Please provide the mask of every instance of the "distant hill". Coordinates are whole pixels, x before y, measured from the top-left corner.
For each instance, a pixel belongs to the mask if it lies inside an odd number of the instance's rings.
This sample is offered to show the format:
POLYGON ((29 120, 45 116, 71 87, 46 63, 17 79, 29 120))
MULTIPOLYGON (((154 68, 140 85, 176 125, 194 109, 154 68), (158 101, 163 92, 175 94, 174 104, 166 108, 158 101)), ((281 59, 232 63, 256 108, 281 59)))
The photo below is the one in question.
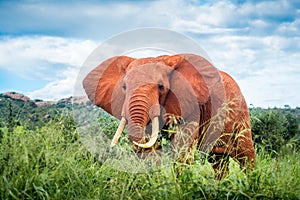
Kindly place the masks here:
MULTIPOLYGON (((65 114, 75 109, 79 112, 87 111, 88 113, 93 110, 97 110, 95 106, 85 97, 73 97, 63 98, 57 101, 46 101, 39 99, 32 99, 22 94, 14 92, 8 92, 0 94, 0 127, 6 127, 14 125, 21 125, 27 127, 25 128, 33 129, 37 126, 41 126, 46 123, 63 113, 65 114)), ((293 109, 289 107, 284 108, 273 108, 269 109, 259 108, 250 108, 251 113, 264 112, 264 111, 273 110, 277 111, 284 115, 289 113, 295 117, 300 127, 300 107, 293 109)), ((104 116, 108 116, 107 113, 101 111, 104 116)), ((82 114, 83 118, 88 118, 83 115, 82 114)), ((86 119, 82 119, 83 122, 86 119)))
POLYGON ((33 100, 26 96, 22 94, 14 92, 8 92, 0 94, 0 127, 11 125, 22 125, 28 128, 33 128, 36 126, 40 126, 49 121, 59 114, 65 112, 71 111, 74 106, 80 107, 84 107, 88 108, 90 107, 94 107, 90 101, 85 97, 74 97, 64 98, 60 100, 56 101, 46 101, 39 99, 35 99, 33 100))
POLYGON ((13 99, 25 101, 26 102, 31 100, 30 98, 22 94, 14 92, 5 92, 7 93, 0 94, 0 96, 8 97, 13 99))
POLYGON ((14 100, 18 100, 26 102, 30 102, 33 104, 34 104, 39 107, 42 106, 47 106, 56 104, 61 103, 70 104, 75 103, 82 104, 86 104, 90 101, 86 98, 88 97, 81 96, 83 97, 74 97, 64 98, 58 101, 45 101, 41 99, 35 99, 33 100, 23 94, 22 94, 15 92, 8 92, 0 94, 0 98, 9 98, 14 100))

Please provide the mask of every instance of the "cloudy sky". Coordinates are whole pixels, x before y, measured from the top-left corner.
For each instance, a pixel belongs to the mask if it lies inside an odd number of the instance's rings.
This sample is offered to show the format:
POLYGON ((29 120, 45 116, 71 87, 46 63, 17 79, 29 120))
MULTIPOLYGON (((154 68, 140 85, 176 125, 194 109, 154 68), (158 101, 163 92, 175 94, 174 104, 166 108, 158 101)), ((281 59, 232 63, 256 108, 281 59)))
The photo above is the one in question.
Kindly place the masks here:
POLYGON ((281 107, 286 104, 293 107, 300 106, 300 96, 299 92, 300 80, 300 0, 253 1, 236 0, 232 1, 203 1, 199 0, 187 1, 182 0, 132 1, 60 1, 56 0, 44 1, 29 0, 27 1, 0 1, 0 93, 8 91, 15 91, 23 93, 34 99, 56 100, 73 95, 75 80, 83 63, 93 50, 107 40, 121 33, 135 29, 149 27, 155 27, 171 30, 183 34, 197 42, 207 53, 216 66, 232 75, 239 84, 249 105, 267 107, 281 107))

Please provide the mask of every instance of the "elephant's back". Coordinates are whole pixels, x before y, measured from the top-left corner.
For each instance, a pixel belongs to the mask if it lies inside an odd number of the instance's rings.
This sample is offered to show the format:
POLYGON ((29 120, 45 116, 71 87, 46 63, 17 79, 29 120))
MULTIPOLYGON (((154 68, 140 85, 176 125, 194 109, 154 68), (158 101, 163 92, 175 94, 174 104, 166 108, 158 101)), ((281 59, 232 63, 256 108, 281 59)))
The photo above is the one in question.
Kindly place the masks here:
POLYGON ((229 119, 231 119, 228 123, 230 124, 227 128, 233 127, 232 124, 243 122, 241 123, 246 123, 246 127, 250 127, 250 120, 248 107, 245 99, 238 84, 237 83, 230 75, 224 72, 220 71, 220 74, 222 78, 224 86, 227 104, 228 108, 234 111, 235 112, 229 112, 229 119))
POLYGON ((241 98, 244 99, 240 88, 236 81, 227 73, 222 71, 219 71, 222 78, 223 83, 227 100, 232 100, 237 98, 241 98))

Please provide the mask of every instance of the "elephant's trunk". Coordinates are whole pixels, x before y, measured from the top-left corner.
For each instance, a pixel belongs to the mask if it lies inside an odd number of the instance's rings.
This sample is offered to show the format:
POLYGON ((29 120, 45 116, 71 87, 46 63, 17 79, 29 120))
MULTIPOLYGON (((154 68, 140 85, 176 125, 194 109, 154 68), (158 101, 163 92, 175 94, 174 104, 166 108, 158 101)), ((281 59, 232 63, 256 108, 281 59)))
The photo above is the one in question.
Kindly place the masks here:
POLYGON ((153 146, 156 142, 159 130, 159 122, 158 117, 160 114, 160 110, 158 105, 151 101, 156 98, 151 97, 152 95, 141 94, 137 94, 132 96, 129 102, 129 116, 128 121, 129 135, 132 142, 137 145, 143 148, 149 148, 153 146), (149 142, 146 142, 145 132, 146 127, 151 118, 152 124, 152 131, 149 142))
POLYGON ((136 145, 142 148, 149 148, 153 146, 157 140, 158 136, 159 128, 159 122, 158 117, 154 117, 152 120, 152 133, 150 139, 147 143, 141 144, 134 141, 132 142, 136 145))
POLYGON ((148 95, 144 94, 136 93, 131 96, 128 106, 130 108, 122 114, 123 116, 120 122, 120 124, 117 130, 111 143, 111 147, 116 144, 128 120, 128 127, 130 140, 136 145, 142 148, 148 148, 152 147, 155 143, 157 139, 159 130, 159 121, 158 117, 160 114, 160 109, 159 104, 154 101, 158 99, 158 94, 156 98, 155 93, 153 93, 148 95), (150 138, 147 143, 146 140, 145 133, 146 127, 151 118, 152 124, 152 132, 150 138), (125 116, 127 119, 126 121, 125 116))
POLYGON ((134 95, 130 98, 129 107, 129 116, 128 118, 129 122, 134 123, 143 127, 145 127, 150 118, 149 119, 150 102, 150 98, 146 95, 134 95))

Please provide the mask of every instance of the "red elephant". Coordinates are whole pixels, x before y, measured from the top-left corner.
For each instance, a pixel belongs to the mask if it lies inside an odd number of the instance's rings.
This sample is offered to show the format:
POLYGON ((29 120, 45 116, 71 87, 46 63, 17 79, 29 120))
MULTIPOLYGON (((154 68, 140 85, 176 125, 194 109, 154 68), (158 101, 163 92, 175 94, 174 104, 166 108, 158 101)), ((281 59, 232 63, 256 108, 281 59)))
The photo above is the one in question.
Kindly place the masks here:
POLYGON ((161 148, 157 141, 159 131, 168 124, 172 123, 171 118, 165 116, 176 116, 187 122, 197 122, 199 128, 185 135, 175 134, 171 136, 171 146, 174 153, 180 151, 180 156, 185 156, 195 144, 201 150, 209 150, 214 169, 220 179, 228 170, 228 156, 237 160, 242 167, 249 166, 253 167, 256 157, 251 132, 249 111, 245 100, 237 83, 226 73, 217 69, 209 62, 201 56, 190 54, 179 54, 171 56, 167 55, 156 57, 141 58, 137 59, 125 56, 119 56, 111 58, 103 62, 90 72, 83 81, 83 86, 90 100, 95 104, 122 121, 113 140, 112 145, 115 145, 126 124, 128 123, 129 138, 136 148, 137 152, 151 152, 161 148))

